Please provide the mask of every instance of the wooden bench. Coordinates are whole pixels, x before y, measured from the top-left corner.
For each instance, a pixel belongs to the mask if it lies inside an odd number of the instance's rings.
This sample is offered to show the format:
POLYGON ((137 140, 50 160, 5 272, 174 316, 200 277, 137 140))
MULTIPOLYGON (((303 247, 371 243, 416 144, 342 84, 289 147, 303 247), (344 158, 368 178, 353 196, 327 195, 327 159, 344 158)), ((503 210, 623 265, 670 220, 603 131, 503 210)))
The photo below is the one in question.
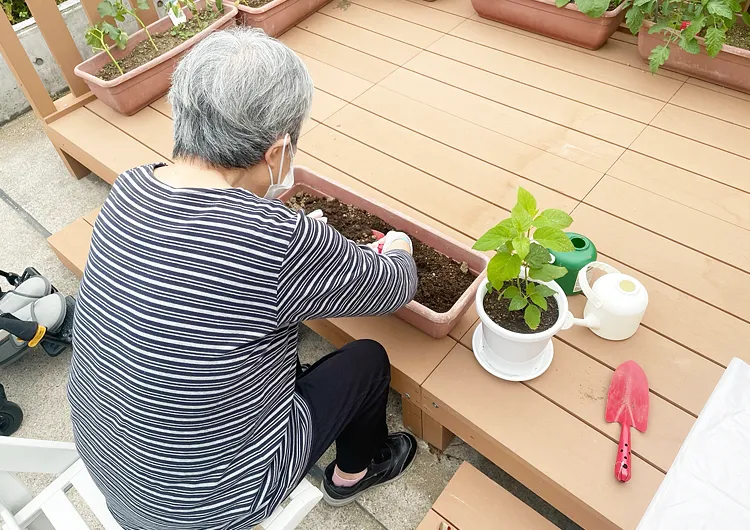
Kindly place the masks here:
MULTIPOLYGON (((477 314, 470 312, 449 337, 438 341, 424 336, 395 317, 308 323, 335 345, 366 336, 383 342, 393 361, 393 386, 404 398, 404 422, 436 446, 444 446, 452 431, 586 529, 635 528, 695 419, 732 356, 750 360, 750 298, 740 295, 750 291, 750 184, 750 96, 667 71, 650 75, 631 38, 618 33, 598 52, 583 50, 477 18, 469 0, 353 0, 345 10, 333 2, 281 37, 306 63, 316 86, 311 119, 305 126, 296 160, 469 244, 512 208, 518 184, 534 192, 543 207, 558 207, 574 214, 573 230, 587 235, 596 243, 601 259, 640 279, 649 291, 650 304, 639 332, 626 342, 607 342, 580 327, 563 332, 555 340, 555 357, 550 370, 538 379, 521 384, 502 382, 480 369, 471 352, 471 337, 477 314), (630 358, 644 366, 652 389, 649 431, 633 434, 634 474, 628 486, 615 483, 612 472, 619 427, 604 422, 604 399, 614 368, 630 358)), ((88 95, 72 93, 65 100, 33 103, 52 141, 74 175, 92 170, 111 183, 122 170, 144 163, 171 160, 171 111, 163 98, 129 119, 116 114, 88 95)), ((79 273, 84 264, 95 213, 78 220, 49 240, 64 262, 79 273)), ((34 72, 0 16, 0 42, 4 55, 15 56, 15 74, 29 79, 34 72)), ((581 315, 585 299, 570 298, 572 312, 581 315)), ((40 83, 24 83, 27 93, 39 95, 40 83)), ((34 11, 45 0, 30 0, 34 11)))
POLYGON ((464 461, 459 468, 416 530, 551 530, 556 527, 531 508, 469 464, 464 461))

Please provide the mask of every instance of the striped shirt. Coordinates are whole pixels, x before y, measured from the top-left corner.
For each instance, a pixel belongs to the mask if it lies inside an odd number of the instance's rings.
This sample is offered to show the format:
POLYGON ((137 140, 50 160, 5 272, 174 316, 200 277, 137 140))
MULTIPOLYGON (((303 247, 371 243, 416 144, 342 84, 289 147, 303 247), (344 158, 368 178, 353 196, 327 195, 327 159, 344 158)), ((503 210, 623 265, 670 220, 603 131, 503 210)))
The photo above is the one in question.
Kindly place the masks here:
POLYGON ((356 245, 326 225, 241 189, 172 188, 154 177, 151 165, 128 170, 118 178, 95 224, 90 253, 78 299, 69 392, 76 445, 92 477, 105 496, 111 512, 124 529, 170 530, 247 529, 267 517, 299 482, 308 463, 312 431, 310 410, 295 389, 298 325, 302 320, 389 313, 408 303, 417 288, 416 266, 404 250, 381 255, 356 245))

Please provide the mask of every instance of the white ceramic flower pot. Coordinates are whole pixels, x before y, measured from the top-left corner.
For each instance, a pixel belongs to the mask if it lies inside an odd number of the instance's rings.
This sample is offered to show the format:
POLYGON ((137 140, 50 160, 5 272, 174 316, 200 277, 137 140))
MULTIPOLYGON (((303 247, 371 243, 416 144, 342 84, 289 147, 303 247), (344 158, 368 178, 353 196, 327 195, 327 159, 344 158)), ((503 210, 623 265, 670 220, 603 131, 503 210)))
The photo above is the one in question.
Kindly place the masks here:
POLYGON ((550 365, 552 354, 552 337, 564 327, 569 327, 572 323, 572 315, 569 314, 567 298, 562 289, 556 282, 540 282, 556 291, 554 296, 558 304, 559 318, 552 327, 542 332, 526 334, 510 331, 495 323, 484 311, 483 302, 488 287, 485 281, 476 294, 476 308, 482 324, 475 338, 475 353, 481 364, 493 374, 505 379, 516 380, 526 380, 540 375, 550 365), (482 352, 476 352, 479 347, 482 352), (481 338, 478 334, 481 329, 481 338))

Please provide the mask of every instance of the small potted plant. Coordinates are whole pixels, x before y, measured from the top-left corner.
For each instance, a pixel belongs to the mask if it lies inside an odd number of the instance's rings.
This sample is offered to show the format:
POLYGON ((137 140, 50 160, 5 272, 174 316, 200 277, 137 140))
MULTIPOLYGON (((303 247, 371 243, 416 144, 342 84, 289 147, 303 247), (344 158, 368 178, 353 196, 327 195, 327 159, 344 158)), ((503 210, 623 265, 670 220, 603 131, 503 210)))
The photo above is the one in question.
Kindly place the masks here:
POLYGON ((589 49, 599 49, 617 29, 623 20, 627 6, 627 0, 472 0, 472 4, 480 16, 589 49))
POLYGON ((641 56, 648 60, 651 71, 655 73, 662 66, 676 71, 741 90, 750 92, 750 14, 742 13, 743 7, 738 0, 659 0, 634 0, 633 6, 629 9, 626 18, 627 25, 633 34, 638 34, 638 46, 641 56))
MULTIPOLYGON (((148 26, 144 25, 138 16, 138 11, 118 0, 104 0, 98 6, 99 15, 114 19, 115 25, 102 20, 86 30, 86 42, 98 53, 75 68, 75 74, 83 79, 95 95, 110 107, 125 115, 132 115, 159 98, 168 91, 171 83, 171 75, 178 61, 187 51, 210 33, 233 25, 237 10, 232 4, 225 9, 222 0, 215 0, 215 4, 207 5, 205 0, 194 3, 190 0, 185 8, 176 0, 170 2, 171 17, 165 17, 148 26), (143 28, 131 36, 115 24, 124 21, 126 15, 132 15, 143 28), (115 43, 110 46, 107 42, 107 36, 115 43)), ((147 1, 139 0, 137 7, 141 10, 149 8, 147 1)))
POLYGON ((277 37, 296 24, 316 11, 330 0, 237 0, 236 5, 239 10, 238 21, 242 25, 262 28, 270 36, 277 37))
POLYGON ((567 323, 572 325, 572 317, 568 313, 567 299, 562 289, 554 280, 567 274, 567 268, 554 265, 550 251, 569 252, 574 250, 574 246, 563 230, 572 224, 572 218, 562 210, 554 209, 538 210, 535 198, 523 188, 519 188, 517 200, 510 217, 489 230, 473 245, 475 250, 495 252, 487 267, 487 280, 477 292, 476 307, 481 323, 474 336, 474 351, 479 361, 487 370, 501 378, 512 380, 527 380, 539 375, 551 364, 552 354, 551 338, 567 323))

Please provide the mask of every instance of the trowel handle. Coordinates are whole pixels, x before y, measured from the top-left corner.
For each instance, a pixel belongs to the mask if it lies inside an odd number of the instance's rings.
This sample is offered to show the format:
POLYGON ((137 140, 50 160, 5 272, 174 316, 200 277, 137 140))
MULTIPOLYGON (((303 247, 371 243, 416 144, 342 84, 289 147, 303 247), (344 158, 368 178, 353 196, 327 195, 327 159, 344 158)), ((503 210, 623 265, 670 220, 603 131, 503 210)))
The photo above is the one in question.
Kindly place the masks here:
POLYGON ((631 426, 627 423, 621 423, 621 433, 618 447, 618 451, 614 471, 615 476, 617 480, 624 483, 630 480, 632 473, 631 450, 631 426))
POLYGON ((603 303, 599 297, 595 295, 588 281, 588 271, 593 268, 601 270, 607 273, 618 273, 619 271, 609 264, 597 261, 589 263, 579 270, 577 282, 580 286, 582 291, 588 300, 598 308, 602 307, 603 303))

